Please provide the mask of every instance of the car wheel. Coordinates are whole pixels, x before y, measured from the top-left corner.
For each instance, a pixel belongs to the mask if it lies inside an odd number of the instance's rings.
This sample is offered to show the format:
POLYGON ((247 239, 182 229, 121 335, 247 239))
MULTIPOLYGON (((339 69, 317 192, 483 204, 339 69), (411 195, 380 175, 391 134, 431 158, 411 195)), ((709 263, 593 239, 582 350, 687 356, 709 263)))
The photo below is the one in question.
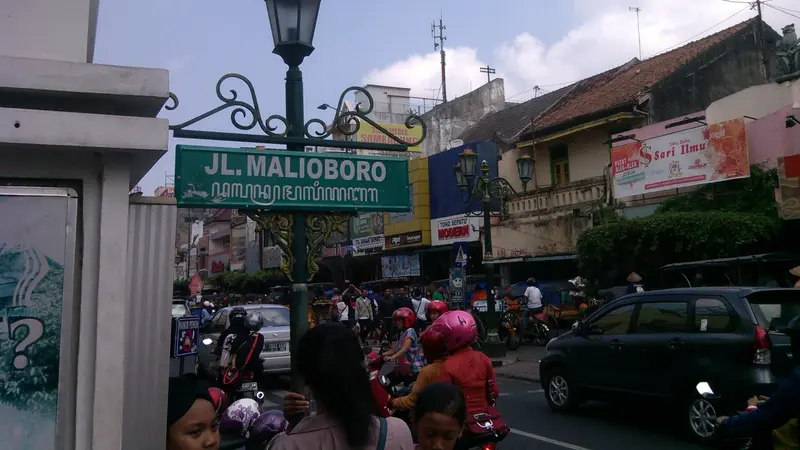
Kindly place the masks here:
POLYGON ((716 423, 717 413, 715 407, 712 402, 704 398, 694 397, 686 409, 688 430, 690 437, 695 441, 702 443, 708 443, 714 439, 716 431, 716 423))
POLYGON ((579 402, 577 393, 564 370, 559 368, 555 368, 545 374, 545 394, 546 400, 551 409, 556 412, 568 412, 573 410, 578 406, 579 402))

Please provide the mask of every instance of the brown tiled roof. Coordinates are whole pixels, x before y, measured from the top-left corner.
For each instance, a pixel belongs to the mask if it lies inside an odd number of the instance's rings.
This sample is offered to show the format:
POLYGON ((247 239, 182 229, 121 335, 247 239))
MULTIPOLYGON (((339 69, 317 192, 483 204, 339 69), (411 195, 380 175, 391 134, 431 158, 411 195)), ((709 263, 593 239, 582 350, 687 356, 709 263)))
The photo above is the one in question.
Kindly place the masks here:
POLYGON ((637 101, 638 96, 648 91, 650 87, 668 76, 682 66, 716 45, 753 26, 757 19, 753 18, 721 31, 673 50, 631 64, 623 71, 613 70, 581 81, 575 89, 563 98, 552 108, 540 116, 536 123, 536 130, 543 130, 576 119, 631 104, 637 101))
POLYGON ((520 132, 530 125, 531 119, 535 118, 549 107, 553 105, 576 85, 573 84, 557 90, 518 104, 512 104, 506 103, 506 109, 487 114, 460 135, 459 138, 465 142, 484 141, 492 140, 496 134, 503 141, 514 140, 520 132))

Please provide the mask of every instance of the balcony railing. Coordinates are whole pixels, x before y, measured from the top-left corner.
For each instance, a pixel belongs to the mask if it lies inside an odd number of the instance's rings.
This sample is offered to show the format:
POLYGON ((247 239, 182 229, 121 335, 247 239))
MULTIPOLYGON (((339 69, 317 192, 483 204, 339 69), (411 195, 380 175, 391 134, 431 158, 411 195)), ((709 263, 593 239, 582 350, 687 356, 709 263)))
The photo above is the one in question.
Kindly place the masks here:
POLYGON ((539 188, 522 197, 509 202, 509 214, 513 215, 526 214, 543 214, 563 210, 574 209, 589 204, 603 202, 606 194, 605 181, 603 175, 574 182, 564 185, 539 188))

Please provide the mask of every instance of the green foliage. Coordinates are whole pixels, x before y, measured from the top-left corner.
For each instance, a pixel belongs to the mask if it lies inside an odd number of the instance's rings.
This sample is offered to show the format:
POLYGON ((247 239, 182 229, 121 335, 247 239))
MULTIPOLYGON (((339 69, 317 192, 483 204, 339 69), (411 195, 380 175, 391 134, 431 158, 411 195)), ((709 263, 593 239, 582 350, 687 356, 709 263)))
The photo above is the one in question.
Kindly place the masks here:
POLYGON ((614 275, 618 277, 634 270, 646 277, 655 273, 659 267, 669 263, 727 257, 767 252, 775 248, 781 228, 780 221, 775 217, 762 214, 720 211, 704 212, 661 212, 648 217, 621 221, 592 228, 581 235, 577 242, 578 262, 582 275, 595 282, 605 280, 614 275))
POLYGON ((699 211, 712 211, 747 212, 773 216, 777 215, 775 200, 775 190, 778 186, 778 180, 777 169, 765 170, 757 166, 751 166, 751 174, 749 178, 740 179, 704 185, 692 192, 671 198, 663 202, 656 213, 699 211))
POLYGON ((216 286, 220 291, 237 293, 242 295, 254 293, 266 293, 269 289, 277 284, 287 282, 280 269, 265 269, 252 274, 248 274, 243 271, 228 271, 213 275, 207 280, 206 284, 216 286))
POLYGON ((180 278, 173 281, 173 294, 180 296, 186 296, 190 295, 189 284, 190 280, 184 278, 180 278))

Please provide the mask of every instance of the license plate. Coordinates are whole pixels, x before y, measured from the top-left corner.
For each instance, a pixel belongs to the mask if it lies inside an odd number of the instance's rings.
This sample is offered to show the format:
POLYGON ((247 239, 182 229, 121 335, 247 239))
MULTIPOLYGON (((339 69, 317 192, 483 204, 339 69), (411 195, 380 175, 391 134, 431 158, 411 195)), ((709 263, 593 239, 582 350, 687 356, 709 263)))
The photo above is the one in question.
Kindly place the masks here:
POLYGON ((288 342, 283 341, 285 342, 269 342, 265 344, 265 350, 268 352, 287 351, 288 347, 288 342))
POLYGON ((257 391, 258 387, 257 382, 246 382, 242 383, 239 389, 240 392, 253 391, 257 391))

